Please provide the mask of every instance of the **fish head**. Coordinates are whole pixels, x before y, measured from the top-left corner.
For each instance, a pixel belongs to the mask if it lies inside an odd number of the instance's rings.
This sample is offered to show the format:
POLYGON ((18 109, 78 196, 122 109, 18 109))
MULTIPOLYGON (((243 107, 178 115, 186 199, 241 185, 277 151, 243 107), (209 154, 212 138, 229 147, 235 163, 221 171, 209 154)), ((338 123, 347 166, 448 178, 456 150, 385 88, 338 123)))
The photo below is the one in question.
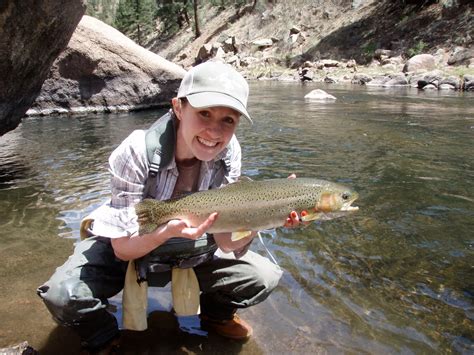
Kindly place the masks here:
POLYGON ((315 212, 322 212, 326 213, 331 212, 347 212, 356 211, 360 208, 351 205, 359 197, 358 193, 351 189, 344 186, 338 185, 329 185, 321 194, 319 199, 317 199, 314 209, 315 212))

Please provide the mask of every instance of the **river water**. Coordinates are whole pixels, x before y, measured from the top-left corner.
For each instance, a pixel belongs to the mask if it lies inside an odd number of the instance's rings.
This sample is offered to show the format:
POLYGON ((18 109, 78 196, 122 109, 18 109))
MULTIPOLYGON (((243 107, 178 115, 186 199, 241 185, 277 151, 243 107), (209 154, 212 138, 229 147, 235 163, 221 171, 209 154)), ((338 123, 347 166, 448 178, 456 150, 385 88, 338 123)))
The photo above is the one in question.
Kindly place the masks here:
MULTIPOLYGON (((303 85, 296 83, 252 82, 249 109, 255 120, 253 127, 243 122, 237 131, 243 150, 243 174, 258 179, 288 176, 291 172, 303 177, 314 177, 346 183, 359 192, 359 212, 347 217, 313 224, 305 228, 264 233, 262 238, 285 272, 279 286, 267 301, 241 313, 254 326, 255 337, 246 344, 224 341, 214 336, 204 337, 180 332, 175 319, 170 313, 169 289, 155 289, 150 296, 150 329, 143 333, 125 333, 129 353, 241 353, 246 354, 321 353, 473 353, 474 347, 474 95, 470 93, 422 92, 408 88, 390 89, 348 86, 303 85), (304 101, 303 96, 314 88, 322 88, 339 98, 334 102, 304 101)), ((75 353, 80 343, 71 332, 57 327, 34 291, 69 255, 77 239, 80 219, 108 198, 109 190, 107 159, 111 151, 134 129, 148 127, 164 110, 124 114, 25 119, 20 127, 0 138, 0 348, 26 340, 43 353, 75 353)), ((252 248, 265 255, 263 246, 256 239, 252 248)), ((120 319, 120 302, 115 302, 120 319)))

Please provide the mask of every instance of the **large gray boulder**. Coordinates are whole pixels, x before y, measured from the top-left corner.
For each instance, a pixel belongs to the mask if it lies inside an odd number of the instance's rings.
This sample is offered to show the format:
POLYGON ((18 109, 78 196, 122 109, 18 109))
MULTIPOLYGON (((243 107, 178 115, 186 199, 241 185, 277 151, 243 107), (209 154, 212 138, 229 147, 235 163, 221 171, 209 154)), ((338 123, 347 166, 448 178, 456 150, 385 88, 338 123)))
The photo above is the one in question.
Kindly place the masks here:
POLYGON ((436 61, 434 56, 430 54, 420 54, 414 56, 407 61, 403 69, 404 73, 410 72, 414 72, 427 71, 435 69, 436 65, 436 61))
POLYGON ((134 42, 112 27, 92 17, 84 16, 77 27, 67 47, 54 63, 48 78, 45 82, 40 94, 32 107, 28 112, 29 115, 59 113, 110 112, 122 110, 129 110, 166 105, 175 94, 180 81, 184 75, 184 69, 145 49, 134 42))
POLYGON ((0 2, 0 136, 17 127, 26 112, 37 96, 52 64, 59 54, 66 46, 85 11, 85 2, 81 0, 53 0, 31 1, 6 0, 0 2))

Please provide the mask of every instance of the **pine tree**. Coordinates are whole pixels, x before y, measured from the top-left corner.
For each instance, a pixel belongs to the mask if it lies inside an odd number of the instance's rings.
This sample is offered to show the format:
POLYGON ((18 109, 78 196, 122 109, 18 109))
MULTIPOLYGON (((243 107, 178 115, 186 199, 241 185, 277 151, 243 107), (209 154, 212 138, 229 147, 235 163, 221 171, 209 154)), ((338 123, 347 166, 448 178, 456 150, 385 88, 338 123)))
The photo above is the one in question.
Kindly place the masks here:
POLYGON ((148 35, 154 31, 155 27, 156 4, 154 0, 120 0, 115 19, 114 26, 129 37, 135 40, 138 44, 143 45, 148 35))

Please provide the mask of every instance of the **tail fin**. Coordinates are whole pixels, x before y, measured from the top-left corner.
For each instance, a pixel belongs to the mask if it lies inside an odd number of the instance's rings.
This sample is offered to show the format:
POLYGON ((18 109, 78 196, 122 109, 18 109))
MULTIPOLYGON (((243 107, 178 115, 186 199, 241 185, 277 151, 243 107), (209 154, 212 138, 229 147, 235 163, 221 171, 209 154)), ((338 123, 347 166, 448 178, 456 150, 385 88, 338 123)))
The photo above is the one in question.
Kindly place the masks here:
POLYGON ((159 225, 154 215, 154 211, 156 208, 156 206, 161 202, 156 200, 150 199, 145 199, 135 205, 135 211, 137 215, 138 219, 139 227, 139 234, 143 234, 150 233, 156 229, 159 225))

